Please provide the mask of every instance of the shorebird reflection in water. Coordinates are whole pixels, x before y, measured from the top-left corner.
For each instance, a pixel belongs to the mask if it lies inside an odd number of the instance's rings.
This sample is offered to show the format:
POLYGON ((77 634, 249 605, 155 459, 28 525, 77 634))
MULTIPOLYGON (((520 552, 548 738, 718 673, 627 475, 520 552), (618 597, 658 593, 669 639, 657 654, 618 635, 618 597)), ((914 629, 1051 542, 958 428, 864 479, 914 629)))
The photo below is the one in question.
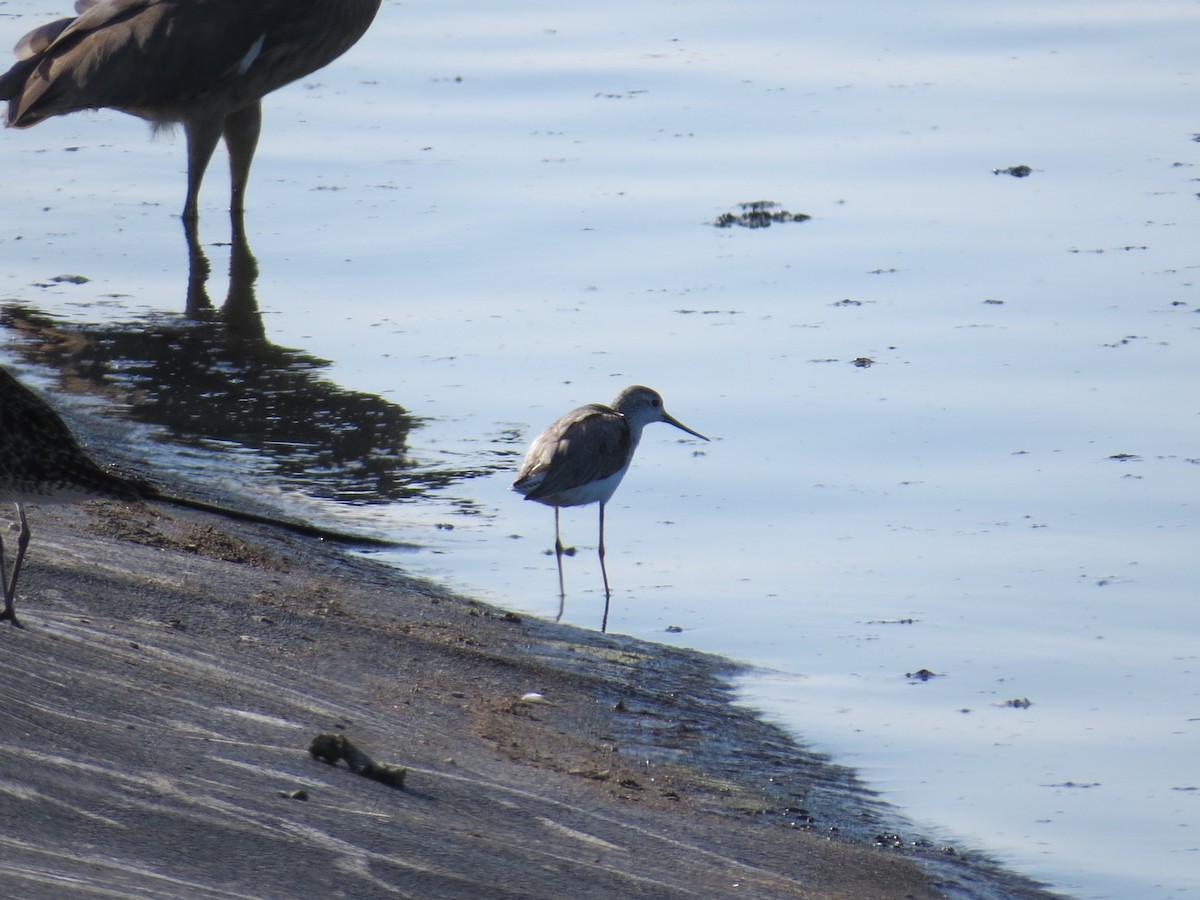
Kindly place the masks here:
POLYGON ((628 470, 645 426, 657 422, 665 422, 705 441, 710 439, 681 423, 666 412, 661 396, 650 388, 636 385, 625 389, 615 399, 611 408, 600 404, 588 404, 567 413, 548 427, 532 442, 512 487, 527 499, 555 507, 555 549, 559 575, 560 603, 558 618, 562 617, 565 592, 562 563, 563 550, 559 527, 559 508, 599 503, 599 540, 598 553, 605 590, 605 610, 601 631, 606 629, 611 592, 606 570, 604 533, 605 507, 628 470))
POLYGON ((87 109, 111 108, 148 120, 156 129, 182 124, 187 137, 188 183, 183 219, 195 222, 200 185, 214 149, 223 138, 230 156, 232 213, 241 214, 249 171, 261 129, 261 97, 327 65, 352 47, 371 25, 382 0, 76 0, 77 17, 60 19, 31 31, 16 44, 17 63, 0 77, 0 99, 8 101, 6 125, 29 127, 47 118, 87 109))

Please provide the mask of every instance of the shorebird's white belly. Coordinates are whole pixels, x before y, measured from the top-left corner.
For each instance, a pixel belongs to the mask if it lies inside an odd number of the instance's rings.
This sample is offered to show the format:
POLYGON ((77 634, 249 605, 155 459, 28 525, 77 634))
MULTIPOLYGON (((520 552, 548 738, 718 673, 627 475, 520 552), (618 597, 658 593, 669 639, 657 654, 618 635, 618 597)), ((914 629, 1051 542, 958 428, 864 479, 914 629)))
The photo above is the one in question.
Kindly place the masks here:
POLYGON ((555 498, 555 505, 564 506, 576 506, 585 505, 597 502, 606 503, 613 495, 628 470, 628 465, 608 477, 587 483, 560 492, 555 498))
MULTIPOLYGON (((621 482, 629 467, 627 465, 610 476, 573 487, 563 489, 553 494, 528 498, 547 505, 562 507, 580 506, 598 502, 605 503, 610 499, 621 482)), ((529 479, 517 489, 527 493, 537 487, 538 480, 529 479)))

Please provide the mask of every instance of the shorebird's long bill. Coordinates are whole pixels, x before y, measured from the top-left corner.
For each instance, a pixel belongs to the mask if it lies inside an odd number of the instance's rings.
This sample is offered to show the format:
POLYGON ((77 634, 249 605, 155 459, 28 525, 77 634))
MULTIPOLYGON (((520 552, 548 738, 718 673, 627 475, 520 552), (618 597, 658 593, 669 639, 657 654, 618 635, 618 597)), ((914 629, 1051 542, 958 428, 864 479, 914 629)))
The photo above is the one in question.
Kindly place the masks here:
POLYGON ((662 421, 672 425, 702 440, 709 441, 710 439, 696 431, 688 427, 671 416, 663 410, 662 415, 662 421))

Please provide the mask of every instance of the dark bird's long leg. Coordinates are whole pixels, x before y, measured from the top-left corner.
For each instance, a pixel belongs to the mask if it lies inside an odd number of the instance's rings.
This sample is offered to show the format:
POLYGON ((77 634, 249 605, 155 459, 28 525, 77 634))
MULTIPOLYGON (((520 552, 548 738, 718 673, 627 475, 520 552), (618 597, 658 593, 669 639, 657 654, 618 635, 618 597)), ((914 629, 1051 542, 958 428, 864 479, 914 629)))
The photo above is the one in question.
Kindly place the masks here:
POLYGON ((0 620, 8 619, 16 624, 13 592, 11 588, 7 573, 7 565, 4 555, 4 548, 3 537, 0 535, 0 586, 3 590, 4 598, 4 609, 0 616, 0 620))
POLYGON ((198 217, 198 199, 202 180, 213 153, 222 136, 223 120, 214 114, 201 119, 193 119, 185 124, 188 155, 188 186, 183 215, 183 219, 195 221, 198 217))
POLYGON ((23 505, 19 501, 16 505, 20 522, 20 529, 17 545, 17 551, 10 580, 7 575, 3 555, 3 542, 0 538, 0 579, 3 583, 4 597, 4 609, 0 616, 0 621, 9 620, 14 627, 23 628, 17 617, 15 611, 15 596, 17 584, 24 557, 30 538, 30 532, 23 505))
POLYGON ((223 127, 223 135, 229 155, 231 180, 231 213, 236 216, 240 215, 244 208, 244 198, 251 165, 260 135, 262 119, 261 102, 253 102, 229 114, 225 119, 223 127))

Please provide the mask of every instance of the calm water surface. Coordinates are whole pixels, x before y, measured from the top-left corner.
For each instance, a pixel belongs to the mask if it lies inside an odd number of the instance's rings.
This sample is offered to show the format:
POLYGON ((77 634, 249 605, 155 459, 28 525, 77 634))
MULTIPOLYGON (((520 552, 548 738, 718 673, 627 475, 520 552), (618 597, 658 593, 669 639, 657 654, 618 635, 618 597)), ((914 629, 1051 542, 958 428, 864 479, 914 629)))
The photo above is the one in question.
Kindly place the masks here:
MULTIPOLYGON (((385 457, 404 478, 343 479, 336 460, 293 464, 380 407, 325 423, 313 438, 211 436, 157 448, 204 482, 259 476, 311 515, 350 518, 421 546, 396 562, 513 609, 551 616, 558 610, 551 512, 506 490, 527 440, 560 413, 639 381, 661 390, 673 415, 715 440, 705 445, 663 425, 648 428, 635 465, 608 511, 611 630, 727 654, 757 667, 738 684, 746 701, 849 764, 919 822, 1077 897, 1187 897, 1200 889, 1200 606, 1196 602, 1197 490, 1200 486, 1200 266, 1195 3, 850 4, 814 11, 789 2, 610 4, 595 9, 424 1, 386 4, 370 34, 340 63, 270 98, 249 197, 248 234, 261 271, 255 289, 268 353, 307 375, 270 388, 332 411, 377 395, 409 411, 385 457), (813 218, 763 229, 713 228, 714 218, 760 199, 813 218), (1029 177, 992 173, 1022 163, 1029 177)), ((0 216, 0 300, 110 335, 185 330, 187 257, 176 215, 183 201, 183 146, 123 116, 83 115, 0 136, 6 179, 0 216)), ((597 628, 602 610, 594 508, 566 511, 568 621, 597 628)), ((205 187, 202 226, 217 307, 225 295, 227 185, 220 153, 205 187)), ((10 42, 66 6, 28 0, 0 6, 0 39, 10 42)), ((114 349, 105 376, 135 382, 165 370, 124 364, 114 349)), ((241 378, 233 340, 227 367, 241 378)))

